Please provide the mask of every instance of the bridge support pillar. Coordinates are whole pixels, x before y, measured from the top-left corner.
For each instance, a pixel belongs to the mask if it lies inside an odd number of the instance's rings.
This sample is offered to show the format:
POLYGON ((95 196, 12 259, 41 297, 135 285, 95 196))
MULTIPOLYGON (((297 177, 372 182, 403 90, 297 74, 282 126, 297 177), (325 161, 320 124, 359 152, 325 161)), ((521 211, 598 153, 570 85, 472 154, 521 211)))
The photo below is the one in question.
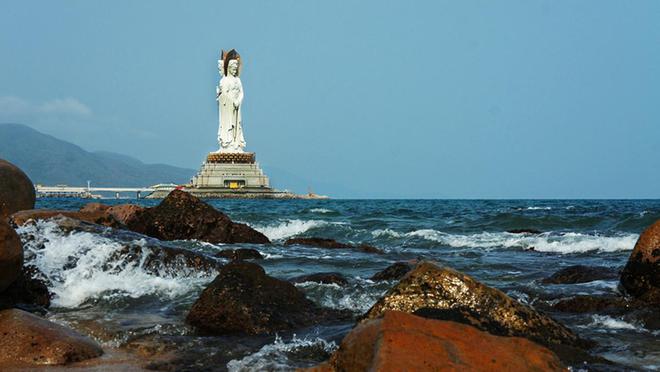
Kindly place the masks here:
POLYGON ((140 199, 141 197, 141 192, 139 191, 137 191, 137 199, 140 199))
POLYGON ((118 192, 117 191, 115 195, 117 200, 118 199, 120 198, 120 193, 118 192))

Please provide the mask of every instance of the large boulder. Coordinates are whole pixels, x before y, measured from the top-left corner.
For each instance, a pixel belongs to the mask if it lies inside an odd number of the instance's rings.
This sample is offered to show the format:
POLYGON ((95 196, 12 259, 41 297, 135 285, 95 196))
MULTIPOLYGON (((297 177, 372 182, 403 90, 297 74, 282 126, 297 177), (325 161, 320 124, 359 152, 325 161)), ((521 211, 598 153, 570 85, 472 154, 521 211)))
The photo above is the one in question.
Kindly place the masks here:
POLYGON ((542 280, 542 283, 547 284, 571 284, 584 283, 599 280, 614 279, 618 277, 618 272, 613 268, 601 266, 595 266, 573 265, 559 270, 549 277, 542 280))
POLYGON ((294 329, 314 324, 337 315, 334 311, 318 307, 291 283, 268 276, 259 265, 243 261, 233 261, 222 268, 218 276, 207 287, 193 305, 187 317, 186 321, 204 333, 215 334, 271 334, 276 332, 294 329))
POLYGON ((45 365, 62 365, 97 357, 103 354, 101 347, 94 341, 70 329, 17 309, 0 310, 0 336, 0 368, 5 369, 45 365))
POLYGON ((35 190, 31 181, 27 175, 16 166, 4 160, 0 159, 0 218, 5 217, 17 211, 34 208, 35 202, 35 190))
POLYGON ((427 319, 396 311, 386 311, 381 318, 368 321, 358 325, 344 339, 339 348, 327 363, 308 371, 550 371, 566 370, 556 355, 551 351, 524 338, 495 336, 478 330, 473 327, 453 322, 427 319))
POLYGON ((660 220, 658 220, 641 234, 622 272, 620 281, 623 288, 631 295, 642 300, 655 303, 660 303, 660 220))
POLYGON ((380 317, 388 310, 394 310, 442 320, 451 320, 471 325, 495 335, 524 337, 544 345, 557 344, 581 346, 582 342, 573 332, 550 318, 514 300, 499 290, 487 286, 464 274, 449 268, 439 267, 429 261, 423 261, 417 265, 415 269, 402 278, 400 282, 386 293, 363 317, 363 321, 380 317))
POLYGON ((23 248, 19 237, 15 231, 5 220, 0 218, 0 293, 6 289, 20 276, 23 263, 23 248))
POLYGON ((266 236, 244 224, 234 223, 224 214, 189 193, 179 190, 173 190, 157 207, 147 208, 135 214, 126 224, 129 229, 150 236, 163 240, 173 240, 194 239, 214 243, 250 243, 265 244, 270 242, 266 236))

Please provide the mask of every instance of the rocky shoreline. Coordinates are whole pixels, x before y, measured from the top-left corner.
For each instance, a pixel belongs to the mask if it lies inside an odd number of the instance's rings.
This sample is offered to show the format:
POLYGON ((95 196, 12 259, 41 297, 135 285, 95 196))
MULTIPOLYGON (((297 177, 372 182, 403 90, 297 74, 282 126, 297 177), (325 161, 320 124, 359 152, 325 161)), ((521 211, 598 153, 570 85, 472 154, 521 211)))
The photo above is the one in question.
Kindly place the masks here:
MULTIPOLYGON (((342 286, 347 282, 339 273, 325 272, 287 281, 270 276, 257 262, 260 256, 259 247, 271 244, 266 236, 245 224, 237 223, 211 206, 184 191, 174 190, 159 205, 149 208, 132 205, 109 206, 93 202, 77 210, 34 210, 34 190, 27 176, 16 167, 0 162, 0 316, 0 327, 7 336, 0 343, 0 369, 58 366, 62 368, 96 368, 118 366, 135 369, 176 370, 193 370, 194 362, 178 353, 177 348, 153 335, 136 339, 118 348, 104 347, 96 341, 105 337, 94 318, 78 324, 75 330, 45 319, 50 303, 49 284, 31 263, 23 248, 27 240, 36 240, 36 236, 19 237, 14 230, 48 221, 66 234, 83 232, 111 236, 123 246, 116 253, 125 265, 137 262, 156 276, 181 275, 179 269, 214 277, 187 312, 186 321, 192 331, 221 343, 263 344, 265 338, 281 332, 294 332, 314 325, 355 324, 326 362, 308 370, 325 371, 401 369, 408 370, 467 368, 475 370, 563 370, 567 367, 587 367, 591 370, 617 370, 618 365, 593 354, 598 342, 584 338, 544 312, 617 314, 635 319, 650 329, 659 329, 660 291, 660 220, 652 225, 640 236, 620 277, 622 295, 617 297, 575 296, 558 300, 546 308, 520 303, 506 294, 454 269, 426 260, 396 263, 373 276, 371 280, 392 282, 392 286, 367 312, 359 316, 316 304, 292 283, 312 281, 342 286), (256 249, 231 249, 212 256, 168 245, 170 240, 190 240, 218 244, 249 243, 256 249)), ((596 267, 575 267, 561 270, 547 280, 546 285, 570 284, 620 275, 596 267)), ((363 245, 354 245, 313 237, 288 240, 284 245, 349 250, 372 254, 383 254, 379 248, 363 245)))

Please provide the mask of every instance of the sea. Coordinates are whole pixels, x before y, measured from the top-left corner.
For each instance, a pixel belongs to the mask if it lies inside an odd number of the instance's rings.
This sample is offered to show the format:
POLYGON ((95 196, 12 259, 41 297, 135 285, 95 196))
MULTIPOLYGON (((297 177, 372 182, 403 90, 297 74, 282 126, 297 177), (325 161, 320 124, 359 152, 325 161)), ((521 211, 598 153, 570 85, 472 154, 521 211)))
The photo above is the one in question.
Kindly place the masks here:
MULTIPOLYGON (((179 247, 209 254, 228 248, 256 248, 266 257, 258 262, 269 275, 283 279, 320 272, 340 272, 349 280, 348 285, 305 283, 296 286, 312 300, 325 307, 348 310, 358 316, 367 311, 395 282, 371 282, 371 275, 396 262, 420 259, 431 260, 466 273, 524 303, 547 312, 555 301, 579 295, 619 294, 618 279, 566 285, 540 283, 559 269, 573 265, 604 266, 619 270, 624 266, 640 233, 660 217, 660 200, 332 200, 216 200, 207 202, 236 221, 248 224, 270 238, 273 245, 231 244, 213 244, 189 240, 172 242, 179 247), (285 240, 294 237, 321 237, 354 244, 365 243, 382 249, 386 254, 381 255, 349 250, 333 250, 282 245, 285 240), (516 234, 506 232, 515 229, 536 229, 541 234, 516 234)), ((145 340, 176 357, 165 366, 155 363, 152 368, 171 368, 175 370, 284 371, 315 365, 328 357, 355 324, 351 322, 319 326, 262 337, 218 337, 200 336, 183 322, 187 312, 202 290, 214 277, 213 273, 184 270, 156 275, 143 269, 140 262, 122 262, 115 253, 123 246, 119 240, 86 232, 65 233, 51 222, 18 228, 25 242, 28 261, 38 267, 50 281, 50 290, 55 294, 47 318, 89 333, 107 348, 129 348, 145 340), (39 238, 28 241, 29 235, 39 238)), ((550 311, 550 315, 583 337, 598 342, 594 353, 616 363, 623 370, 660 370, 660 333, 643 327, 633 319, 597 314, 572 315, 550 311)), ((90 201, 83 199, 39 199, 37 208, 76 210, 90 201)), ((157 205, 158 200, 109 200, 101 200, 107 204, 133 203, 148 206, 157 205)))

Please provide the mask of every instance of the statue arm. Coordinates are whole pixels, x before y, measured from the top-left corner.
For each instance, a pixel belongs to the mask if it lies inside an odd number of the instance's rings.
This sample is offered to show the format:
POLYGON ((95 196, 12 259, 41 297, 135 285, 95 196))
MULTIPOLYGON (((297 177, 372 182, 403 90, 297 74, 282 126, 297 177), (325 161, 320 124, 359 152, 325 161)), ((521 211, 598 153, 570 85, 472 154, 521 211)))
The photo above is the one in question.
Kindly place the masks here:
POLYGON ((240 80, 239 78, 238 83, 239 89, 237 98, 235 104, 235 105, 237 109, 242 103, 244 96, 243 88, 240 80))

